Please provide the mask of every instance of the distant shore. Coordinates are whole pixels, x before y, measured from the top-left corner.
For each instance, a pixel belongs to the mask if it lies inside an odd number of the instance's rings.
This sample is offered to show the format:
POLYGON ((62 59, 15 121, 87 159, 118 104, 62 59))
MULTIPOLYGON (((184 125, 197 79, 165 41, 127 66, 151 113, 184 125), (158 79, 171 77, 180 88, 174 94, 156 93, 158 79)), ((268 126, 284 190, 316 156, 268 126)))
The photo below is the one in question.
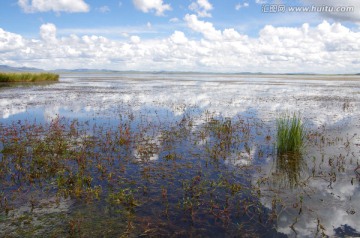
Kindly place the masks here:
POLYGON ((306 74, 302 75, 302 74, 254 74, 236 74, 232 75, 231 74, 227 75, 224 75, 224 77, 234 78, 232 77, 241 78, 252 78, 256 77, 260 78, 279 79, 285 79, 304 80, 315 80, 346 81, 360 81, 360 75, 321 75, 313 74, 315 75, 306 74))
POLYGON ((70 78, 75 77, 86 78, 94 80, 111 79, 117 79, 121 78, 123 80, 129 79, 134 80, 152 80, 156 77, 156 80, 166 80, 169 78, 166 76, 181 76, 176 80, 204 80, 226 82, 234 82, 243 79, 250 79, 287 80, 300 80, 323 81, 360 81, 360 75, 352 74, 345 75, 337 74, 328 75, 322 74, 259 74, 225 73, 216 73, 194 72, 149 72, 141 71, 137 72, 133 71, 129 72, 125 71, 121 71, 117 72, 59 72, 62 78, 70 78), (135 74, 139 77, 134 77, 135 74))

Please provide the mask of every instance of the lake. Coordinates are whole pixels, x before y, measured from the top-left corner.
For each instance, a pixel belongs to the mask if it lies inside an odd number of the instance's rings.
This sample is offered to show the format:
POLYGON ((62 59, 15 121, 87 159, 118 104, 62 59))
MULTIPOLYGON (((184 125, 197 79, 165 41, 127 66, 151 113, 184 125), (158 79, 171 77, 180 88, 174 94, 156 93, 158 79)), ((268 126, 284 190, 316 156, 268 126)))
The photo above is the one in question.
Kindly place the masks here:
POLYGON ((269 237, 360 236, 360 156, 360 77, 352 76, 199 74, 191 73, 73 73, 62 74, 57 83, 2 85, 0 89, 0 236, 15 237, 43 236, 100 237, 128 236, 183 237, 194 236, 217 237, 269 237), (305 145, 299 157, 279 157, 276 151, 277 119, 293 113, 301 118, 306 128, 305 145))

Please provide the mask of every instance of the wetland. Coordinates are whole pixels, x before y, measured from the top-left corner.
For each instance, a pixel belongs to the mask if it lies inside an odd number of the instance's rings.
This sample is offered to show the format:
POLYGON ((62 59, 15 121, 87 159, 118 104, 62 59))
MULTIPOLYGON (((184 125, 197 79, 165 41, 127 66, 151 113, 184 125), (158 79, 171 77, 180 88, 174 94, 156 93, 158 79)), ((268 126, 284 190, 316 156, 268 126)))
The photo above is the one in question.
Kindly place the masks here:
POLYGON ((360 236, 360 160, 360 78, 353 76, 284 76, 204 74, 167 74, 135 73, 79 74, 61 74, 58 82, 49 84, 2 85, 0 91, 0 237, 7 237, 246 237, 329 237, 360 236), (304 127, 303 139, 304 145, 300 154, 279 154, 277 147, 278 139, 277 122, 283 114, 297 114, 304 127))

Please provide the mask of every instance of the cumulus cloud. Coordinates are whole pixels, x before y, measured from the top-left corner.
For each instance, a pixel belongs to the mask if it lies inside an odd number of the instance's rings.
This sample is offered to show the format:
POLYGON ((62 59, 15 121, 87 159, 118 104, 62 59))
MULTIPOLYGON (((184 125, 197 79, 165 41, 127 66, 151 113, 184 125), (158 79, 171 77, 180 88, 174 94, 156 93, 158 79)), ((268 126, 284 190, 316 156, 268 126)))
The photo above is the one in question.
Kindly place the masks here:
POLYGON ((170 37, 171 40, 176 44, 184 44, 188 42, 188 40, 184 33, 180 31, 175 31, 170 37))
POLYGON ((138 36, 131 36, 130 39, 131 43, 136 44, 140 43, 141 42, 141 38, 138 36))
POLYGON ((42 39, 46 42, 56 42, 56 27, 55 25, 51 23, 46 23, 48 24, 43 24, 40 28, 40 35, 42 39))
POLYGON ((246 38, 248 37, 243 36, 236 31, 232 28, 226 29, 222 31, 216 29, 211 22, 202 21, 198 19, 196 15, 191 15, 187 14, 184 18, 185 21, 190 29, 203 35, 205 39, 213 41, 238 41, 246 38))
POLYGON ((27 13, 44 12, 52 11, 57 12, 72 12, 70 13, 79 12, 87 12, 91 9, 90 8, 84 1, 85 0, 70 0, 72 1, 66 0, 18 0, 18 4, 22 9, 23 11, 27 13))
POLYGON ((200 33, 203 34, 206 39, 213 40, 217 40, 221 39, 221 31, 215 29, 215 28, 212 23, 204 21, 198 20, 197 16, 192 14, 187 14, 184 18, 185 22, 187 23, 188 27, 195 31, 200 33))
POLYGON ((339 23, 330 23, 325 21, 315 27, 307 24, 297 27, 277 27, 268 25, 261 29, 257 37, 250 37, 230 28, 226 29, 216 29, 213 23, 199 20, 197 16, 187 14, 184 19, 190 29, 200 34, 200 38, 193 38, 191 34, 178 30, 166 37, 154 39, 141 39, 139 35, 133 34, 122 40, 113 40, 97 35, 80 35, 74 34, 57 36, 57 29, 55 25, 48 23, 40 26, 40 39, 28 39, 16 34, 0 29, 0 50, 2 54, 0 64, 7 64, 13 66, 28 66, 48 69, 65 68, 105 68, 121 70, 170 70, 240 72, 240 71, 281 73, 294 72, 337 73, 358 73, 360 62, 358 58, 360 51, 360 32, 355 31, 339 23))
POLYGON ((165 4, 164 5, 163 0, 133 0, 135 7, 143 12, 147 13, 154 10, 156 15, 159 16, 165 15, 163 14, 165 13, 163 12, 172 10, 171 6, 169 4, 165 4))
POLYGON ((355 10, 348 12, 324 11, 318 13, 328 18, 331 18, 335 20, 342 21, 348 21, 360 23, 360 1, 356 0, 344 0, 340 1, 336 0, 303 0, 304 3, 309 5, 320 6, 342 6, 346 7, 351 6, 355 10))
POLYGON ((0 28, 0 52, 4 53, 5 52, 14 50, 19 49, 24 46, 24 41, 22 37, 22 36, 13 33, 7 32, 0 28))
POLYGON ((213 8, 212 4, 207 0, 197 0, 196 2, 192 2, 189 6, 189 9, 195 12, 196 12, 197 16, 200 17, 211 17, 211 14, 209 13, 213 8))

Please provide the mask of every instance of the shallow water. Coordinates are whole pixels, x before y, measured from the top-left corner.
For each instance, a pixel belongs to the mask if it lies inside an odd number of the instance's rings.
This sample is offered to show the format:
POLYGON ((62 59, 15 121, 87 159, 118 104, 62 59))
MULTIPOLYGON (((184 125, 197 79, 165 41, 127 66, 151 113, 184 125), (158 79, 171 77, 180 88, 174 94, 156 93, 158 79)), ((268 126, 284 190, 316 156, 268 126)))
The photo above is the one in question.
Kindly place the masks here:
MULTIPOLYGON (((53 212, 68 222, 53 221, 52 225, 41 223, 42 228, 36 232, 53 231, 68 229, 81 235, 89 235, 87 231, 91 226, 105 224, 118 232, 107 234, 154 235, 221 235, 235 236, 244 232, 258 236, 265 236, 270 232, 277 236, 284 235, 301 237, 356 235, 360 233, 360 211, 359 176, 356 169, 359 163, 360 129, 360 80, 327 80, 322 77, 306 76, 302 79, 289 77, 243 77, 234 75, 177 74, 63 74, 59 83, 44 85, 0 87, 0 122, 3 128, 9 128, 13 122, 43 124, 51 123, 58 118, 69 120, 78 120, 89 134, 94 126, 116 129, 120 123, 126 123, 136 135, 129 155, 120 154, 131 159, 126 164, 128 171, 122 178, 137 181, 137 185, 129 190, 138 199, 143 199, 143 204, 127 215, 114 204, 110 205, 105 198, 89 204, 74 198, 59 201, 63 208, 53 212), (285 112, 300 113, 306 124, 309 134, 304 156, 293 165, 286 160, 278 160, 274 154, 275 120, 285 112), (194 180, 200 172, 204 182, 195 189, 211 188, 210 181, 217 183, 220 175, 226 178, 229 187, 216 186, 215 198, 203 192, 199 193, 200 200, 193 200, 194 180), (235 132, 231 134, 230 144, 227 145, 227 135, 216 135, 216 131, 230 120, 235 132), (167 178, 173 176, 171 180, 155 178, 153 182, 139 181, 143 177, 137 173, 145 168, 150 168, 150 177, 161 174, 167 178), (239 184, 246 189, 231 194, 229 214, 224 206, 228 198, 227 189, 239 184), (179 211, 186 210, 190 202, 200 203, 189 218, 179 211), (159 191, 167 191, 167 203, 154 199, 159 191), (147 185, 151 191, 146 196, 137 194, 138 188, 147 185), (215 210, 210 215, 205 212, 209 205, 207 200, 213 200, 215 210), (170 208, 168 218, 163 217, 164 206, 170 208), (215 155, 222 159, 215 162, 208 160, 215 155), (176 165, 170 163, 173 153, 177 159, 176 165), (240 200, 245 212, 237 206, 236 200, 240 200), (64 215, 64 209, 68 209, 69 216, 64 215), (88 214, 99 214, 90 219, 88 214), (178 184, 172 180, 183 182, 178 184), (249 201, 256 201, 249 205, 249 201)), ((20 235, 12 224, 19 216, 7 217, 3 211, 0 220, 4 234, 20 235)), ((13 207, 12 214, 18 214, 29 203, 25 198, 25 204, 18 203, 13 207)), ((95 179, 92 185, 101 185, 108 196, 107 182, 95 179)), ((35 226, 40 224, 29 220, 27 224, 16 225, 22 228, 28 224, 35 226)), ((117 174, 116 169, 120 163, 107 170, 117 174)), ((26 210, 26 217, 20 216, 26 222, 31 213, 26 210)), ((6 186, 2 186, 3 192, 6 196, 6 186)), ((92 170, 91 175, 98 175, 92 170)))

